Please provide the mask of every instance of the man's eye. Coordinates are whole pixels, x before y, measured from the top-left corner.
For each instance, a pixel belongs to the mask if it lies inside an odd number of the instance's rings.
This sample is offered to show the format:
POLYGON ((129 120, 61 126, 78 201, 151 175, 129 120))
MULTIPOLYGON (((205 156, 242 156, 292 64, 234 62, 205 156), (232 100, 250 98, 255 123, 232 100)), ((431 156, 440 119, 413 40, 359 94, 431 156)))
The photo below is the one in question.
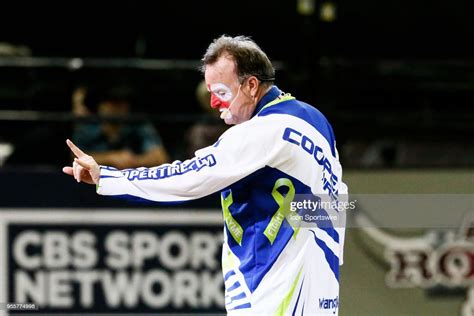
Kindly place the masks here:
POLYGON ((227 101, 231 99, 232 97, 232 93, 230 89, 222 84, 215 84, 215 87, 211 87, 212 94, 223 101, 227 101))

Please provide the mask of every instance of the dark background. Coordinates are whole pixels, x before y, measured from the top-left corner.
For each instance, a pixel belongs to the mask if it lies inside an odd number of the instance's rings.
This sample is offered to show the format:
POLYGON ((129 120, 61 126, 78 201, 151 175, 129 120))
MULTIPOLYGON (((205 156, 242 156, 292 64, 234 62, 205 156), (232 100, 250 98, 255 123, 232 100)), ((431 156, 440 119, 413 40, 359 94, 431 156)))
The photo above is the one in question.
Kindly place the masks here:
MULTIPOLYGON (((317 13, 307 18, 297 12, 298 0, 281 1, 224 1, 208 0, 204 1, 158 1, 152 4, 138 4, 73 3, 48 5, 44 3, 6 4, 2 5, 2 27, 0 34, 2 40, 30 45, 35 55, 44 56, 134 57, 137 37, 143 37, 149 45, 144 56, 155 58, 185 58, 196 59, 202 55, 211 39, 223 33, 252 35, 272 58, 290 60, 298 56, 297 48, 310 43, 301 43, 302 31, 323 33, 319 43, 324 55, 346 57, 381 58, 473 58, 474 47, 469 43, 474 34, 472 15, 474 5, 469 1, 420 0, 403 3, 394 0, 378 1, 374 0, 350 1, 332 1, 337 7, 337 19, 331 24, 319 25, 317 13)), ((317 1, 317 6, 329 1, 317 1)))

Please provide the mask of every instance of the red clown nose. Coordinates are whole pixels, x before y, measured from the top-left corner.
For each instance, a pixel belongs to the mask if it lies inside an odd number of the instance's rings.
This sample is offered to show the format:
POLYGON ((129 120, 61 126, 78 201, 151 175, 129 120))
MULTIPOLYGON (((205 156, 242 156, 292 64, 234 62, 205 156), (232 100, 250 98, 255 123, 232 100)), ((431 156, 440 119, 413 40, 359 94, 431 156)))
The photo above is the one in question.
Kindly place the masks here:
POLYGON ((220 100, 219 98, 212 93, 211 94, 211 107, 214 108, 218 109, 221 108, 229 108, 230 104, 229 102, 220 100))

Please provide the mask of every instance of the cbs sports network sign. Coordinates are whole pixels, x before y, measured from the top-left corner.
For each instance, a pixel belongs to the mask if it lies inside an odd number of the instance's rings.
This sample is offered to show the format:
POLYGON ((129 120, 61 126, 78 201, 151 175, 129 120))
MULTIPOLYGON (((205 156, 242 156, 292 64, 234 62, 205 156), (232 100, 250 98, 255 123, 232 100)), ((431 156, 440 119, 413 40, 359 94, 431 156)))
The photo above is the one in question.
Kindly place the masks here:
POLYGON ((37 210, 0 209, 0 312, 0 316, 21 313, 61 314, 74 313, 86 314, 99 313, 115 314, 128 313, 189 314, 224 313, 224 291, 221 267, 221 249, 223 237, 223 223, 221 211, 215 210, 183 210, 179 209, 153 210, 126 209, 122 210, 37 210))

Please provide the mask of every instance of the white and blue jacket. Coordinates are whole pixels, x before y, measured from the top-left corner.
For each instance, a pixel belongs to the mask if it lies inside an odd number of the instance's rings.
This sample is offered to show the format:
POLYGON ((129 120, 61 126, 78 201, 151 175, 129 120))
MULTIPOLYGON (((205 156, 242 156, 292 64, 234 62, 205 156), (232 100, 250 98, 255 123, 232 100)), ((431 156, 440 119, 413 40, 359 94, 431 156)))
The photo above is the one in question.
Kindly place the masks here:
POLYGON ((339 303, 339 266, 342 262, 344 235, 344 228, 339 225, 302 225, 298 228, 289 219, 289 202, 299 195, 324 195, 336 200, 347 193, 347 187, 342 181, 342 169, 338 158, 333 131, 328 121, 317 109, 292 97, 273 86, 259 102, 251 119, 227 130, 214 145, 196 151, 194 159, 166 164, 157 167, 120 170, 102 166, 98 192, 102 195, 120 196, 125 195, 159 202, 185 201, 200 198, 220 190, 224 217, 223 273, 226 291, 226 307, 229 315, 314 315, 337 314, 339 303))

